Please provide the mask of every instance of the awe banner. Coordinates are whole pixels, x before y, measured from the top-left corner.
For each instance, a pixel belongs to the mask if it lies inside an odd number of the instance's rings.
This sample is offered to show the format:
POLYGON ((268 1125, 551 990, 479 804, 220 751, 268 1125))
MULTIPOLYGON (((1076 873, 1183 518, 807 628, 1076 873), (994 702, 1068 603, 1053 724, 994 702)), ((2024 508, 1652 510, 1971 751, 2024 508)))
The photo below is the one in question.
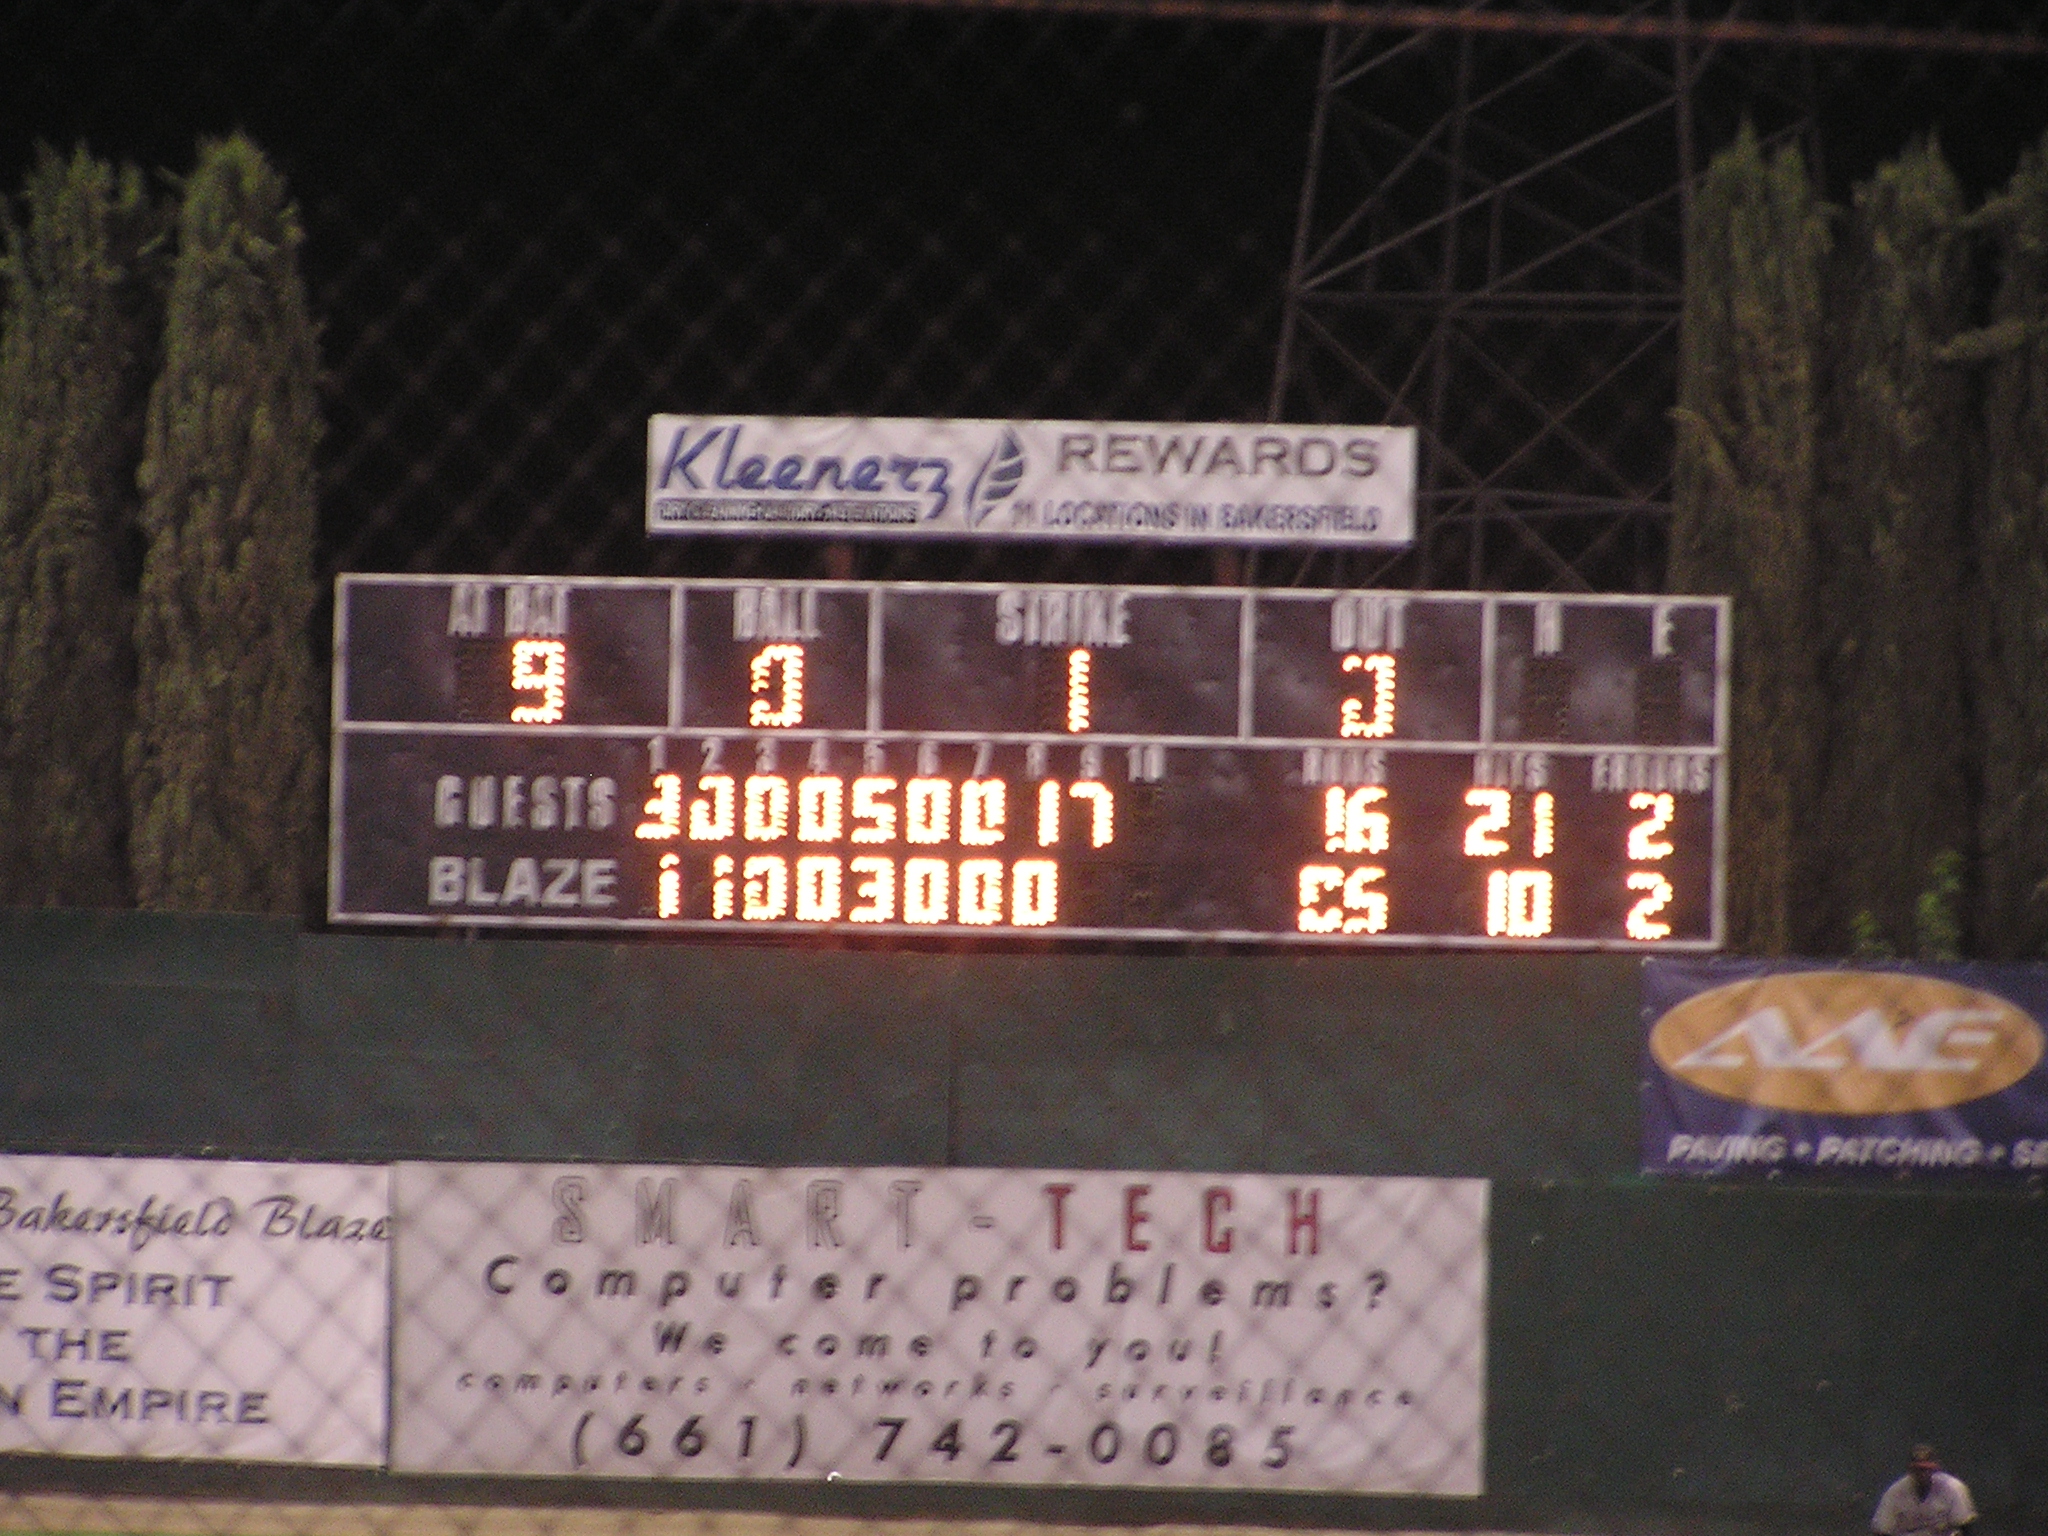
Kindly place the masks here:
POLYGON ((0 1449, 63 1454, 379 1465, 384 1453, 388 1318, 389 1172, 387 1168, 128 1159, 5 1157, 0 1172, 0 1449))
POLYGON ((909 537, 979 535, 1005 538, 1402 547, 1413 541, 1416 438, 1413 428, 916 419, 699 416, 661 415, 649 420, 647 530, 656 536, 707 532, 909 537))
POLYGON ((1650 960, 1644 969, 1643 1170, 1652 1173, 1739 1175, 1811 1174, 1930 1178, 2036 1175, 2048 1167, 2048 1071, 2042 1064, 2048 997, 2048 968, 2013 965, 1902 966, 1847 970, 1813 962, 1650 960))
POLYGON ((394 1470, 667 1477, 976 1481, 1295 1489, 1466 1495, 1481 1492, 1488 1187, 1484 1181, 960 1170, 404 1165, 397 1170, 394 1470))

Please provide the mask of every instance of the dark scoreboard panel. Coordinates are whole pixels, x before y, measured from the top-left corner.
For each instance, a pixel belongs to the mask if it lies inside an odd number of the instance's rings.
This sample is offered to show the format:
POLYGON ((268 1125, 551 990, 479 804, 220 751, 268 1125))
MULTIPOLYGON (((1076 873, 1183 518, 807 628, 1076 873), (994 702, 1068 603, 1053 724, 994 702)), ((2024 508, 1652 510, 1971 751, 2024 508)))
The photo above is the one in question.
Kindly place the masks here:
POLYGON ((812 932, 1667 949, 1709 949, 1720 941, 1728 638, 1726 600, 1251 589, 344 576, 337 597, 330 917, 368 923, 617 927, 790 935, 812 932))

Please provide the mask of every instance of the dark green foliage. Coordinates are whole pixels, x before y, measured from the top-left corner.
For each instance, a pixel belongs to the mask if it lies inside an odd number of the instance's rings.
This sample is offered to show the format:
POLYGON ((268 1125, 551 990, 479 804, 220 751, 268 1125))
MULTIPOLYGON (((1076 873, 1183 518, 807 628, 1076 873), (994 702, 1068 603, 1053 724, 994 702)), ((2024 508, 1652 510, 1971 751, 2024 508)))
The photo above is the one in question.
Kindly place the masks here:
POLYGON ((1965 846, 1972 830, 1961 617, 1966 599, 1966 509, 1970 464, 1968 371, 1936 355, 1968 323, 1970 253, 1960 234, 1962 192, 1935 144, 1914 145, 1858 189, 1837 248, 1828 334, 1827 428, 1816 549, 1825 699, 1824 776, 1812 868, 1817 938, 1832 947, 1851 935, 1849 913, 1864 913, 1895 946, 1916 932, 1916 891, 1939 851, 1965 846))
POLYGON ((154 244, 158 224, 137 171, 118 171, 80 149, 68 159, 44 149, 26 183, 23 225, 7 229, 5 336, 0 338, 0 902, 15 905, 112 906, 129 901, 123 747, 130 723, 134 663, 130 635, 136 461, 161 293, 154 244))
POLYGON ((1928 870, 1929 886, 1919 895, 1915 908, 1916 955, 1921 961, 1943 963, 1961 960, 1963 934, 1960 914, 1962 906, 1964 862, 1962 855, 1953 849, 1945 849, 1936 855, 1928 870))
POLYGON ((2007 191, 1974 216, 1973 223, 1996 233, 1999 280, 1988 327, 1958 341, 1950 355, 1984 364, 1984 477, 1977 535, 1983 597, 1971 608, 1984 754, 1981 827, 1981 948, 1989 954, 2039 957, 2048 944, 2048 683, 2048 439, 2048 141, 2023 159, 2007 191))
POLYGON ((134 875, 139 902, 154 907, 285 912, 298 911, 319 782, 308 622, 313 603, 317 349, 296 260, 302 231, 283 184, 255 146, 240 135, 203 146, 185 192, 165 327, 163 367, 149 403, 142 485, 146 550, 135 630, 139 685, 128 754, 134 875))
POLYGON ((1817 676, 1813 531, 1819 425, 1816 365, 1821 339, 1823 278, 1830 245, 1826 217, 1793 146, 1767 155, 1748 128, 1714 161, 1696 189, 1688 240, 1671 576, 1674 591, 1731 593, 1735 600, 1728 930, 1734 948, 1778 955, 1797 945, 1804 931, 1800 880, 1807 858, 1806 829, 1816 797, 1820 696, 1817 676))

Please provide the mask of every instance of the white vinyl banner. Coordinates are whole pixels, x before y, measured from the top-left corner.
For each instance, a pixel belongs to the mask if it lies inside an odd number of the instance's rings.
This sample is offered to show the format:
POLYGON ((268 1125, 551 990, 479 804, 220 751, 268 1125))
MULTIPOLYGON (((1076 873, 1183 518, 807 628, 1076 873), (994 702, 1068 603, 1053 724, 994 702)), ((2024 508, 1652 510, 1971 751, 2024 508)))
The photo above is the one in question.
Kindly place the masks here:
POLYGON ((0 1449, 67 1454, 377 1465, 384 1454, 390 1234, 388 1168, 132 1159, 13 1156, 0 1159, 0 1417, 0 1449))
POLYGON ((1398 427, 659 415, 649 423, 647 529, 653 535, 719 532, 875 536, 981 535, 999 538, 1404 547, 1414 540, 1415 430, 1398 427))
POLYGON ((980 1481, 1327 1490, 1462 1495, 1481 1492, 1488 1186, 1484 1181, 991 1170, 403 1165, 397 1170, 394 1470, 669 1477, 980 1481))

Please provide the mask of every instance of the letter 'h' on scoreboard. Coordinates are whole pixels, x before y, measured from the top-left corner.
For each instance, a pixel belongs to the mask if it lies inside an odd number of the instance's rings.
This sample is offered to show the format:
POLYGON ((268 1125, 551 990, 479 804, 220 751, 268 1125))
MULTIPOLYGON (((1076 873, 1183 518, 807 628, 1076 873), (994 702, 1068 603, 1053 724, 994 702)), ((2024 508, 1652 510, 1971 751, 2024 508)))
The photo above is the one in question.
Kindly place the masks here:
POLYGON ((1716 948, 1722 932, 1729 625, 1726 599, 1243 589, 346 575, 337 589, 329 915, 335 922, 740 932, 796 939, 807 933, 1681 950, 1716 948))

